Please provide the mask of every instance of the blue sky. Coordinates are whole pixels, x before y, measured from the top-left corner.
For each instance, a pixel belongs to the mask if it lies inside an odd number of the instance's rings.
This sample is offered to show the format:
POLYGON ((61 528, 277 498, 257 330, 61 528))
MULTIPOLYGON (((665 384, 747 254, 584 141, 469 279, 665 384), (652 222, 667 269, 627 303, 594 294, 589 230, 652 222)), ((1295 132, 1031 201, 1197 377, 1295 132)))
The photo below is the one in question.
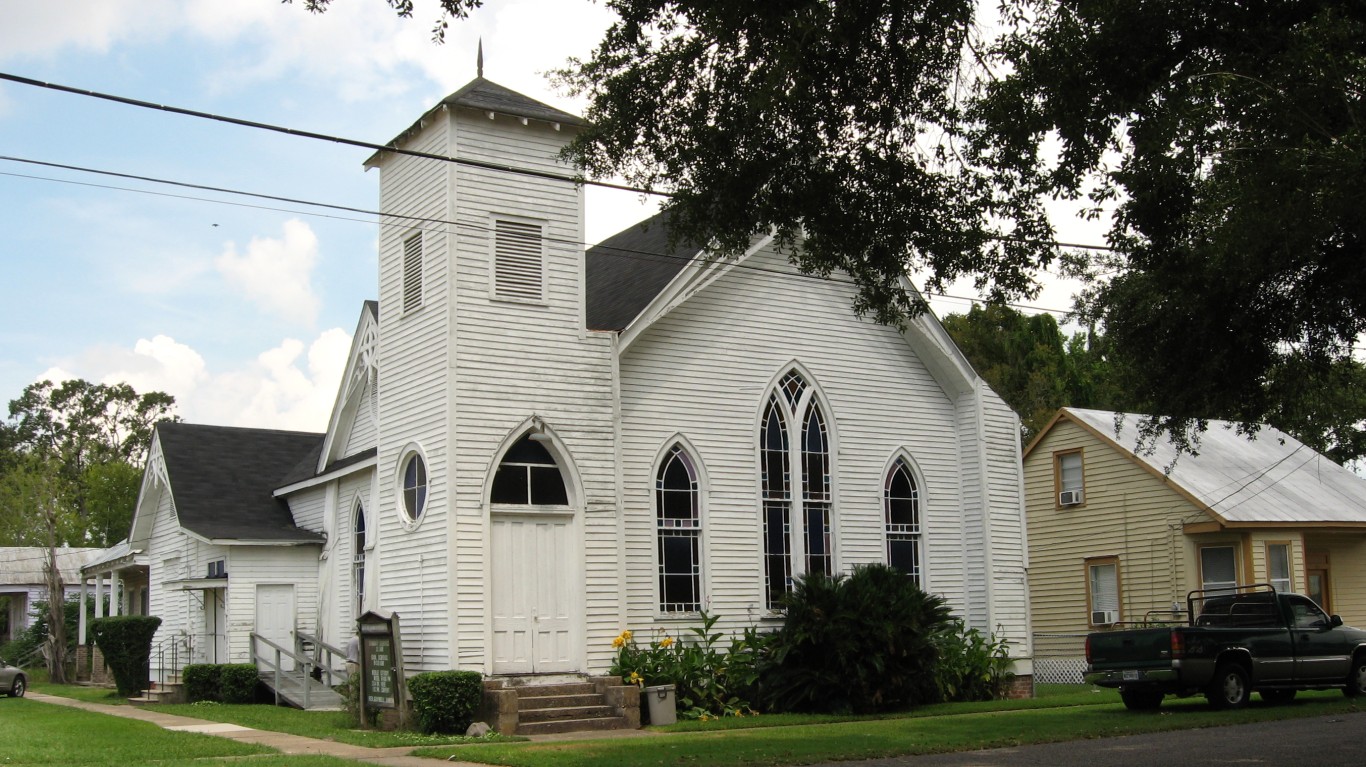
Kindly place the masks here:
MULTIPOLYGON (((308 208, 174 188, 0 160, 0 272, 4 286, 0 333, 0 403, 42 377, 78 376, 101 381, 127 380, 139 390, 161 389, 176 396, 182 418, 201 423, 323 430, 362 301, 376 296, 375 224, 311 215, 308 208)), ((554 90, 543 75, 572 56, 587 56, 612 19, 605 9, 586 0, 490 0, 467 21, 453 22, 441 47, 428 40, 435 4, 419 0, 414 20, 398 20, 382 0, 340 0, 322 17, 274 0, 0 0, 0 71, 37 80, 382 144, 449 93, 475 76, 475 43, 483 37, 488 78, 574 113, 584 105, 554 90)), ((0 155, 371 209, 377 206, 377 175, 361 168, 368 151, 133 107, 0 81, 0 155)), ((633 194, 589 189, 587 231, 591 243, 651 213, 652 205, 633 194)), ((1034 303, 1065 308, 1068 292, 1053 290, 1034 303)), ((962 302, 937 306, 939 312, 964 310, 962 302)))

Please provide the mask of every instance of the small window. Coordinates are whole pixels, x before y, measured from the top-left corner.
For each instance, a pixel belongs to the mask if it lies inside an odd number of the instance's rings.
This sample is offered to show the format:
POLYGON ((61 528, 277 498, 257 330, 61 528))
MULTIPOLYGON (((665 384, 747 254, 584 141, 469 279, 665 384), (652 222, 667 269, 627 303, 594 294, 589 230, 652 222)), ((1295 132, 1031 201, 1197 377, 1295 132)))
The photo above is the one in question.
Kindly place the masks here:
POLYGON ((542 229, 539 224, 502 220, 496 220, 494 224, 495 231, 494 258, 494 293, 496 297, 540 301, 543 296, 543 250, 542 229))
POLYGON ((1078 505, 1084 502, 1083 454, 1080 450, 1055 454, 1055 488, 1057 495, 1057 505, 1062 506, 1078 505))
POLYGON ((667 454, 656 477, 656 496, 660 608, 662 613, 697 612, 701 610, 701 517, 697 473, 690 457, 681 445, 675 445, 667 454))
POLYGON ((1237 586, 1237 573, 1235 547, 1231 546, 1211 546, 1201 548, 1200 553, 1202 584, 1203 589, 1231 589, 1237 586))
POLYGON ((227 573, 225 567, 225 560, 220 559, 208 562, 207 575, 208 578, 227 578, 227 573))
POLYGON ((1286 593, 1294 591, 1292 580, 1290 564, 1290 545, 1285 543, 1268 543, 1266 547, 1268 580, 1277 592, 1286 593))
POLYGON ((403 244, 404 251, 403 270, 403 308, 404 312, 410 311, 422 305, 423 271, 423 249, 422 236, 420 232, 406 239, 403 244))
POLYGON ((1120 621, 1119 562, 1117 557, 1106 557, 1087 561, 1088 577, 1089 624, 1093 626, 1110 625, 1120 621))
POLYGON ((903 459, 898 457, 887 477, 884 489, 885 528, 887 547, 887 564, 910 576, 917 584, 922 584, 921 559, 921 533, 919 492, 909 467, 903 459))
POLYGON ((1292 596, 1289 600, 1296 628, 1326 628, 1331 625, 1329 617, 1316 605, 1309 600, 1299 596, 1292 596))
POLYGON ((408 519, 413 522, 419 520, 424 510, 428 489, 427 471, 422 456, 413 452, 404 464, 403 475, 403 496, 404 510, 408 519))
POLYGON ((560 469, 546 447, 532 435, 526 435, 509 449, 495 474, 491 491, 491 503, 503 505, 562 506, 568 504, 567 490, 560 469))

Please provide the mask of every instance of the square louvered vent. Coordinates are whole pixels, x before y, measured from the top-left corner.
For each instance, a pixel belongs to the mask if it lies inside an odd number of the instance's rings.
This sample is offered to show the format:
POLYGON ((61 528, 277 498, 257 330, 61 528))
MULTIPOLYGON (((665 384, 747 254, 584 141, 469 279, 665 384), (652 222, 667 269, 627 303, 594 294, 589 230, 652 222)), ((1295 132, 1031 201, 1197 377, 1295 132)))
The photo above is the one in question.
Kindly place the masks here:
POLYGON ((539 224, 497 220, 495 224, 495 247, 494 292, 497 297, 540 301, 543 297, 543 254, 542 229, 539 224))

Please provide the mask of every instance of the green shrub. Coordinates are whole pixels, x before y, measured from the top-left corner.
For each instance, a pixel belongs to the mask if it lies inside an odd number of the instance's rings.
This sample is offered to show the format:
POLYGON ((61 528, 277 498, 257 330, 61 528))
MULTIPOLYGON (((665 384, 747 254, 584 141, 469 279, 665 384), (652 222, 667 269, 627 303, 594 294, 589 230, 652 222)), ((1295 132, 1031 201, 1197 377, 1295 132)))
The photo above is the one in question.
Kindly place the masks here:
POLYGON ((720 645, 726 635, 713 630, 718 617, 703 612, 701 625, 689 628, 679 640, 660 632, 646 645, 639 644, 630 631, 624 632, 612 642, 618 651, 609 673, 621 676, 626 683, 647 686, 674 684, 678 713, 685 718, 750 714, 757 675, 755 665, 768 636, 750 628, 740 637, 731 639, 724 651, 720 645))
POLYGON ((257 667, 251 664, 224 664, 220 667, 220 676, 221 702, 232 704, 246 704, 253 703, 256 698, 256 691, 259 679, 257 667))
POLYGON ((220 701, 220 672, 221 666, 216 664, 189 664, 182 669, 182 677, 188 702, 192 703, 204 701, 220 701))
POLYGON ((937 648, 939 657, 935 672, 935 682, 942 699, 949 701, 975 701, 996 699, 1004 696, 1013 675, 1009 670, 1011 662, 1006 641, 995 637, 985 637, 976 629, 967 629, 962 621, 955 619, 952 623, 935 633, 932 639, 937 648))
POLYGON ((146 689, 148 680, 148 664, 153 637, 162 620, 157 616, 115 616, 93 620, 90 625, 91 634, 113 674, 119 696, 133 696, 146 689))
POLYGON ((409 679, 407 685, 413 701, 415 718, 419 729, 426 733, 454 733, 463 734, 469 727, 482 701, 483 689, 482 674, 472 671, 424 672, 409 679))
POLYGON ((850 575, 830 577, 817 573, 801 577, 785 601, 786 617, 759 666, 763 704, 769 710, 863 714, 909 707, 939 699, 934 675, 938 652, 932 637, 952 620, 943 599, 925 593, 904 574, 883 564, 857 566, 850 575))

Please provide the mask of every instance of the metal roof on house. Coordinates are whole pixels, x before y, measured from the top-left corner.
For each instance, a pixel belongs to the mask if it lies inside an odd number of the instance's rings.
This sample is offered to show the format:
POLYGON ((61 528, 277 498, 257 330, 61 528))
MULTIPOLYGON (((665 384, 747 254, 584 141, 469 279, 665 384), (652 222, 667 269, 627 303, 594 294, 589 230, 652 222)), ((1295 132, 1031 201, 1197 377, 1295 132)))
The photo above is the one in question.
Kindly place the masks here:
POLYGON ((1141 415, 1082 409, 1066 408, 1065 413, 1093 430, 1160 474, 1170 468, 1168 479, 1202 503, 1225 522, 1235 524, 1366 524, 1366 480, 1322 455, 1283 431, 1263 425, 1253 438, 1238 432, 1235 423, 1213 420, 1201 436, 1197 455, 1185 454, 1178 456, 1170 440, 1160 438, 1150 453, 1135 452, 1141 415))
MULTIPOLYGON (((46 583, 46 573, 48 549, 44 547, 0 547, 0 586, 31 585, 42 585, 46 583)), ((64 583, 80 583, 80 568, 100 554, 104 550, 99 548, 58 548, 57 553, 57 563, 64 583)))
POLYGON ((700 251, 698 246, 685 243, 669 246, 668 212, 661 212, 618 233, 587 250, 585 258, 586 325, 591 330, 623 330, 649 304, 700 251))
POLYGON ((322 535, 296 527, 286 503, 273 497, 273 491, 282 484, 281 480, 322 442, 323 434, 162 422, 156 429, 179 523, 185 529, 207 539, 292 543, 322 542, 322 535))

